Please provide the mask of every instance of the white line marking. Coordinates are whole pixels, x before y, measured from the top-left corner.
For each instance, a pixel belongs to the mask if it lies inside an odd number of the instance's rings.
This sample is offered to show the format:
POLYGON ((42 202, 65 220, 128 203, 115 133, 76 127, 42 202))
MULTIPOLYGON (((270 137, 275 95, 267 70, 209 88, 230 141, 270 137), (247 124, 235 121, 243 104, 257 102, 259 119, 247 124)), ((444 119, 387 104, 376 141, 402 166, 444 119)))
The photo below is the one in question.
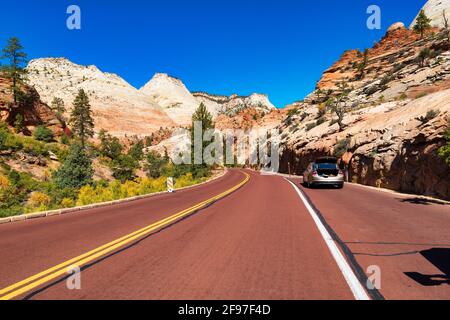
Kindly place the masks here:
POLYGON ((307 209, 312 217, 332 255, 345 279, 351 290, 356 300, 371 300, 367 293, 361 284, 339 249, 338 248, 333 239, 323 224, 319 217, 309 203, 297 186, 289 180, 285 178, 294 188, 307 209))

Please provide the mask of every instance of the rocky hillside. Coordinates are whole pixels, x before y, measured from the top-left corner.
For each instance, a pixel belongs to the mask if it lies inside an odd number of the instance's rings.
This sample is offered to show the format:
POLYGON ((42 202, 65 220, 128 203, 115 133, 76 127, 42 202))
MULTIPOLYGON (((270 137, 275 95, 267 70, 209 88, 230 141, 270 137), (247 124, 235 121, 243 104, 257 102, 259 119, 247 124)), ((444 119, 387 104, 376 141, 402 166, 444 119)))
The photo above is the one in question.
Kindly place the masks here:
MULTIPOLYGON (((450 0, 430 0, 424 5, 423 9, 428 17, 431 19, 432 26, 437 27, 442 27, 444 23, 443 12, 445 11, 448 19, 450 19, 450 0)), ((411 29, 416 23, 417 16, 411 24, 410 27, 411 29)))
POLYGON ((26 98, 25 98, 23 102, 14 105, 10 87, 10 80, 3 78, 0 73, 0 122, 5 122, 12 126, 16 118, 16 116, 20 114, 23 118, 23 122, 26 131, 32 133, 37 126, 44 124, 51 129, 56 135, 60 135, 62 131, 62 127, 55 114, 49 106, 42 101, 38 93, 34 88, 26 86, 21 88, 26 98))
POLYGON ((133 87, 117 75, 103 72, 94 66, 83 66, 75 64, 64 58, 45 58, 30 61, 27 68, 28 72, 29 84, 35 88, 45 103, 50 104, 54 97, 58 97, 64 100, 66 108, 70 111, 74 99, 79 89, 84 89, 89 95, 97 131, 103 128, 116 136, 135 135, 147 135, 163 126, 174 126, 175 124, 172 120, 156 102, 143 93, 133 87))
POLYGON ((245 98, 234 94, 230 97, 209 95, 205 93, 191 93, 180 80, 163 73, 156 73, 151 80, 139 90, 133 87, 116 74, 102 72, 96 66, 83 66, 75 64, 64 58, 44 58, 30 61, 27 69, 29 73, 29 84, 35 88, 45 103, 50 104, 55 96, 63 99, 69 112, 73 100, 79 89, 83 89, 88 93, 93 110, 97 131, 104 129, 116 136, 135 135, 149 135, 162 127, 182 127, 190 125, 192 115, 202 101, 214 117, 221 114, 235 115, 247 108, 253 108, 266 112, 276 109, 266 95, 253 94, 245 98))
MULTIPOLYGON (((173 121, 179 125, 184 126, 190 125, 192 117, 192 115, 198 107, 200 103, 188 90, 181 80, 175 78, 163 73, 157 73, 147 84, 140 89, 141 92, 150 97, 159 104, 173 121)), ((215 116, 217 115, 217 110, 214 105, 208 104, 207 106, 209 111, 215 116)))
POLYGON ((332 67, 325 72, 316 89, 301 103, 293 104, 293 110, 280 127, 284 148, 281 158, 281 171, 301 174, 308 163, 320 155, 336 155, 342 158, 342 165, 348 166, 350 181, 412 193, 430 195, 450 199, 450 170, 443 160, 437 156, 437 149, 445 143, 443 135, 447 127, 450 114, 450 45, 442 32, 435 35, 430 34, 424 39, 404 27, 403 23, 395 23, 379 43, 364 53, 358 50, 347 51, 332 67), (341 105, 346 112, 343 118, 343 129, 339 126, 336 116, 325 103, 338 96, 345 90, 349 93, 341 105), (421 58, 421 52, 427 53, 421 58))
POLYGON ((211 109, 215 109, 219 115, 234 116, 240 113, 246 109, 254 109, 260 112, 266 113, 271 111, 276 110, 275 106, 271 103, 267 95, 254 93, 249 96, 239 96, 235 94, 230 96, 226 96, 212 95, 207 93, 201 92, 194 92, 193 94, 197 99, 198 101, 202 102, 211 109))

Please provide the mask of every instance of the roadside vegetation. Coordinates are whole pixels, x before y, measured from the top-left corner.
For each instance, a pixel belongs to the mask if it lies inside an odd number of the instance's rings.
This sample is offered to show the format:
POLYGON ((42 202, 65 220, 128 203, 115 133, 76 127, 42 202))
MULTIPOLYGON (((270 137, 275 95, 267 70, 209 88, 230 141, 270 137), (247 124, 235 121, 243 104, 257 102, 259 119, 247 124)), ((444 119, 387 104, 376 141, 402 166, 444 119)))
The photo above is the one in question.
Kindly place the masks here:
POLYGON ((446 144, 439 149, 439 155, 442 157, 449 167, 450 167, 450 121, 446 132, 445 134, 446 144))
POLYGON ((4 123, 0 123, 0 153, 12 157, 20 152, 49 161, 50 152, 55 154, 61 163, 58 169, 53 171, 49 169, 48 177, 44 181, 36 179, 29 173, 16 171, 7 164, 6 156, 0 156, 0 217, 4 217, 27 213, 72 207, 121 199, 136 196, 149 194, 166 190, 166 184, 167 177, 174 177, 176 182, 176 189, 204 182, 211 174, 211 168, 205 165, 174 165, 167 154, 161 155, 154 151, 144 152, 145 145, 143 140, 137 138, 131 146, 125 146, 118 138, 114 137, 103 131, 99 134, 100 144, 95 144, 85 141, 85 147, 77 136, 69 138, 69 146, 57 141, 46 129, 38 127, 33 136, 26 136, 16 133, 4 123), (94 181, 93 159, 98 159, 110 168, 114 179, 113 181, 100 180, 94 181), (141 176, 137 175, 137 170, 141 170, 141 176))
MULTIPOLYGON (((137 137, 125 142, 103 130, 98 133, 97 140, 93 140, 95 126, 88 94, 80 89, 73 101, 70 116, 66 119, 67 112, 62 99, 55 97, 52 102, 51 107, 64 130, 60 133, 54 132, 43 123, 39 125, 31 132, 27 128, 24 115, 17 113, 12 121, 0 123, 0 217, 4 217, 27 213, 73 207, 149 194, 166 190, 166 177, 174 177, 176 182, 175 187, 180 188, 200 183, 210 177, 213 168, 205 164, 193 165, 174 165, 166 151, 164 155, 145 149, 158 143, 153 135, 142 139, 137 137), (26 170, 17 170, 10 165, 11 161, 20 161, 21 157, 36 160, 46 173, 44 179, 38 179, 26 170), (95 173, 94 160, 110 169, 113 179, 107 180, 94 179, 95 173), (55 170, 46 165, 56 157, 60 164, 55 170)), ((9 107, 18 110, 17 105, 26 106, 27 101, 21 90, 26 74, 24 67, 26 56, 18 38, 11 38, 3 51, 2 60, 7 61, 1 70, 1 76, 11 80, 10 92, 13 102, 9 107)), ((191 121, 202 121, 204 130, 215 127, 212 118, 204 105, 200 105, 191 121)), ((158 135, 166 134, 162 128, 158 135)))

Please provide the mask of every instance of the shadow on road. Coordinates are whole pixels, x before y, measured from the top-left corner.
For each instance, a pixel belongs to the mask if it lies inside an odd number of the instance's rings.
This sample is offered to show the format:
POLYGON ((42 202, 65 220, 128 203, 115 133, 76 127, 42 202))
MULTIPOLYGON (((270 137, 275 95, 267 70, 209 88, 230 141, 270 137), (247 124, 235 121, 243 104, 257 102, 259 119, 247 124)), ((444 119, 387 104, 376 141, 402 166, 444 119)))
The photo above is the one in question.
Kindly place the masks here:
POLYGON ((334 185, 312 185, 308 187, 305 183, 302 183, 302 186, 306 189, 326 189, 341 190, 341 189, 334 185))
POLYGON ((446 248, 432 248, 432 249, 421 251, 420 254, 442 272, 443 274, 428 275, 422 274, 418 272, 405 272, 405 276, 406 275, 423 286, 436 286, 445 284, 450 285, 450 249, 446 248))
POLYGON ((434 204, 443 205, 447 205, 449 204, 443 201, 433 199, 418 197, 414 197, 410 198, 402 199, 397 199, 404 203, 408 203, 422 205, 430 205, 434 204))

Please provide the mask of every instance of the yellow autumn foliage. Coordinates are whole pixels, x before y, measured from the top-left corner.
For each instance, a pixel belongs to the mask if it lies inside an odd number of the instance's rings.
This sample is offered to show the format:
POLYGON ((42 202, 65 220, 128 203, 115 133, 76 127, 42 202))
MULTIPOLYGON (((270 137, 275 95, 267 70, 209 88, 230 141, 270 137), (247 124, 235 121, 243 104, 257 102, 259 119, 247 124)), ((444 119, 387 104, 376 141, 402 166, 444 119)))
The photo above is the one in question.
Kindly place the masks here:
POLYGON ((28 200, 25 208, 25 212, 31 212, 46 211, 51 203, 51 197, 44 193, 40 192, 32 192, 28 200))
POLYGON ((62 200, 60 206, 63 208, 70 208, 75 206, 75 201, 73 199, 69 198, 65 198, 63 199, 62 200))
MULTIPOLYGON (((142 195, 160 192, 166 190, 166 177, 161 177, 157 179, 147 178, 140 178, 135 181, 126 181, 124 184, 117 180, 111 182, 108 186, 98 185, 95 187, 88 185, 80 189, 76 205, 80 206, 122 199, 142 195)), ((175 189, 193 185, 205 181, 205 178, 199 179, 194 179, 191 173, 185 174, 187 175, 182 176, 176 180, 175 189)))
POLYGON ((8 178, 3 175, 0 175, 0 191, 6 190, 10 185, 10 182, 8 178))

